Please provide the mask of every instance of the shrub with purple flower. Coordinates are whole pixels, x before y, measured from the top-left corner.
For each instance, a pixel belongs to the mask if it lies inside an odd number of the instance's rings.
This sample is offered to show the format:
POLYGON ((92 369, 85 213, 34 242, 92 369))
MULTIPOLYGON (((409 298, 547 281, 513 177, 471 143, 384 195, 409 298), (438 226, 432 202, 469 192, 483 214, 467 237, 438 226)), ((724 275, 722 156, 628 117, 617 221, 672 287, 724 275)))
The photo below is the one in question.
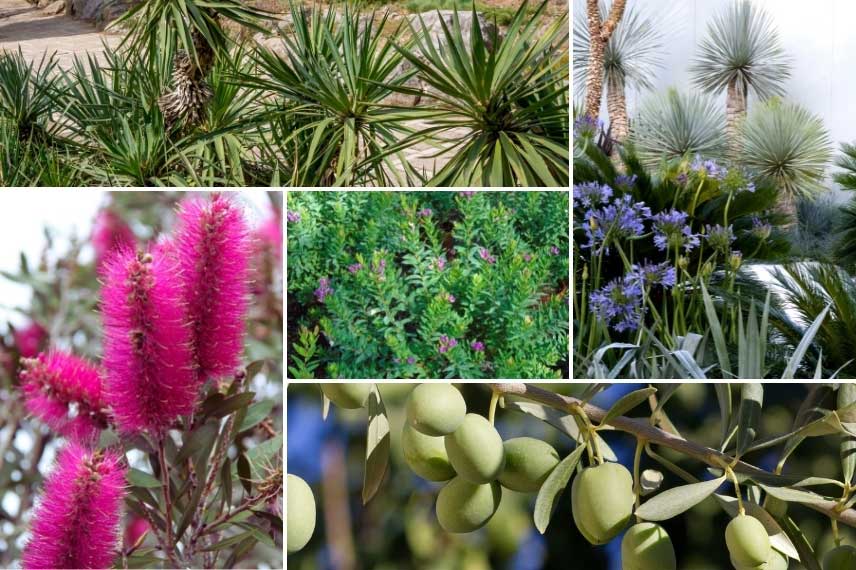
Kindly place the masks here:
POLYGON ((292 223, 296 223, 300 221, 301 217, 300 213, 296 211, 288 210, 287 213, 287 221, 292 223))
POLYGON ((360 271, 363 267, 361 263, 355 263, 348 266, 348 270, 351 274, 355 274, 360 271))
POLYGON ((667 212, 661 212, 651 217, 654 231, 654 242, 657 248, 662 251, 684 248, 685 251, 690 251, 700 244, 699 236, 693 233, 687 221, 689 215, 685 212, 672 209, 667 212))
POLYGON ((476 352, 483 352, 485 349, 485 345, 483 342, 479 341, 473 341, 470 345, 471 349, 476 352))
POLYGON ((494 264, 496 261, 495 257, 485 248, 481 248, 479 252, 479 256, 489 264, 494 264))
POLYGON ((416 214, 420 217, 430 217, 433 213, 431 209, 429 208, 424 208, 416 214))
POLYGON ((329 286, 331 281, 327 277, 323 277, 319 279, 319 285, 317 289, 315 289, 314 294, 316 298, 320 303, 324 303, 326 298, 333 293, 333 289, 329 286))
POLYGON ((446 353, 453 348, 459 344, 457 340, 446 335, 441 335, 439 341, 438 353, 446 353))

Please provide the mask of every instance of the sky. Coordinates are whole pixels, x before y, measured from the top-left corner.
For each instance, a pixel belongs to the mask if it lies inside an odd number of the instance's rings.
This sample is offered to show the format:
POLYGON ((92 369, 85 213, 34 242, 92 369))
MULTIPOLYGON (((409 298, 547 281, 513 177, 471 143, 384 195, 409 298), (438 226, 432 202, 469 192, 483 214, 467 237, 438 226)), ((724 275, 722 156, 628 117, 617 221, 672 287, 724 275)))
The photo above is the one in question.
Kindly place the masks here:
MULTIPOLYGON (((50 228, 60 252, 67 250, 72 235, 85 236, 89 234, 92 222, 99 207, 108 200, 107 191, 97 190, 63 189, 34 191, 25 189, 5 189, 0 192, 0 271, 17 271, 20 253, 24 252, 30 260, 37 260, 45 244, 44 227, 50 228)), ((29 287, 14 283, 0 276, 0 330, 4 330, 7 322, 17 325, 25 324, 26 320, 15 308, 28 306, 31 292, 29 287)), ((268 209, 268 199, 264 190, 242 190, 240 194, 247 205, 247 211, 251 224, 257 224, 266 216, 268 209)), ((93 259, 93 251, 87 247, 82 253, 82 263, 93 259)))

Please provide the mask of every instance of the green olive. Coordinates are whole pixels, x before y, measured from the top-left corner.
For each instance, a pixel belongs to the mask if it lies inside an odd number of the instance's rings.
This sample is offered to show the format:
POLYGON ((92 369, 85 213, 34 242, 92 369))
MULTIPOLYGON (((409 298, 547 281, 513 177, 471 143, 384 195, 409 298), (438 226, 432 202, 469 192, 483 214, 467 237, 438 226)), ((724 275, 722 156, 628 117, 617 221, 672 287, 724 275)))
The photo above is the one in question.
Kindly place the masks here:
POLYGON ((574 480, 572 487, 572 503, 573 517, 577 527, 589 542, 595 545, 606 544, 623 530, 631 518, 635 499, 632 476, 623 465, 616 463, 604 463, 597 466, 584 469, 574 480))
POLYGON ((498 479, 502 485, 510 490, 527 493, 533 493, 538 491, 545 480, 560 461, 558 454, 552 446, 541 440, 529 437, 522 437, 506 440, 503 445, 505 456, 505 466, 498 479))
POLYGON ((434 384, 421 384, 412 391, 407 402, 406 411, 409 424, 423 434, 431 436, 444 436, 452 433, 460 426, 466 416, 466 404, 459 390, 449 383, 436 383, 434 384))
POLYGON ((430 481, 446 481, 455 476, 455 472, 450 463, 443 438, 425 435, 416 430, 406 422, 402 431, 401 446, 406 463, 419 476, 430 481))
POLYGON ((455 477, 441 489, 437 499, 436 508, 438 522, 445 531, 452 533, 465 533, 474 531, 485 525, 496 512, 500 503, 502 494, 501 486, 495 482, 480 484, 474 484, 460 477, 455 477))
POLYGON ((672 542, 666 531, 658 524, 647 522, 641 522, 629 528, 621 542, 622 570, 676 570, 676 557, 672 542))
POLYGON ((331 402, 337 406, 344 409, 356 409, 364 407, 372 390, 372 383, 326 383, 320 385, 322 391, 331 402))
POLYGON ((497 478, 503 468, 504 462, 504 451, 502 439, 496 430, 487 419, 479 415, 470 413, 466 415, 459 428, 445 437, 445 446, 451 463, 457 474, 472 483, 480 484, 490 482, 497 478))
POLYGON ((304 548, 311 538, 314 532, 316 521, 316 507, 313 492, 307 483, 302 478, 288 473, 286 490, 287 532, 287 550, 290 555, 304 548))
MULTIPOLYGON (((766 567, 764 570, 788 570, 789 566, 788 556, 774 549, 771 549, 771 554, 766 567)), ((851 568, 856 568, 856 566, 851 566, 851 568)))
POLYGON ((727 526, 725 536, 728 549, 735 565, 752 568, 759 566, 763 567, 770 557, 771 545, 767 531, 757 518, 743 514, 734 518, 727 526))
POLYGON ((822 566, 823 570, 851 570, 856 569, 856 549, 852 546, 847 545, 840 546, 826 553, 824 557, 822 566))

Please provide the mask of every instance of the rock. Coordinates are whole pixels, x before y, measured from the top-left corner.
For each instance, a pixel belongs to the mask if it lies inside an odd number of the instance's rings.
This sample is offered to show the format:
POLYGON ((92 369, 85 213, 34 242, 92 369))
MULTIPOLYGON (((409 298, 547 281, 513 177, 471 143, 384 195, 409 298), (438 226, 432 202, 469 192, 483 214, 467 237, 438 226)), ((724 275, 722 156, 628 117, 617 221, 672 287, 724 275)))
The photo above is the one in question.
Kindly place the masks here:
POLYGON ((57 15, 62 14, 65 10, 66 4, 65 0, 55 0, 48 3, 43 2, 39 5, 42 7, 42 12, 46 15, 57 15))
POLYGON ((68 6, 67 13, 83 20, 94 22, 100 29, 119 17, 136 4, 136 0, 68 0, 68 6))

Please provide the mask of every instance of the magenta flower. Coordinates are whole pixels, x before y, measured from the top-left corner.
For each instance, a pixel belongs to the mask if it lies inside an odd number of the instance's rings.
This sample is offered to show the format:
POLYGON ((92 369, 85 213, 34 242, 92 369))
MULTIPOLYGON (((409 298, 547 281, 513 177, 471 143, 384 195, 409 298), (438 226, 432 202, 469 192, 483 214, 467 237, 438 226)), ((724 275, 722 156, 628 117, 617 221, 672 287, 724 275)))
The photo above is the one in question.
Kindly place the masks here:
POLYGON ((333 293, 333 289, 329 287, 330 282, 329 278, 323 277, 319 279, 319 286, 314 292, 317 299, 320 303, 324 303, 326 297, 333 293))
POLYGON ((476 191, 462 191, 458 192, 458 195, 463 197, 469 200, 470 199, 475 195, 476 191))
POLYGON ((554 246, 551 246, 550 251, 551 254, 554 255, 559 255, 560 251, 558 247, 554 246))
POLYGON ((53 351, 41 354, 36 358, 22 360, 23 369, 20 375, 27 410, 61 435, 89 443, 96 441, 102 429, 107 428, 108 418, 106 413, 107 405, 103 395, 101 373, 97 367, 86 360, 64 352, 53 351))
POLYGON ((431 209, 429 208, 425 208, 421 210, 416 214, 420 217, 430 217, 433 213, 431 209))
POLYGON ((292 223, 296 223, 300 221, 301 217, 300 213, 296 211, 288 210, 287 213, 287 221, 292 223))
POLYGON ((125 469, 119 455, 111 451, 97 450, 93 451, 72 441, 60 452, 56 466, 44 485, 44 491, 33 518, 30 539, 23 549, 22 562, 25 569, 70 568, 85 569, 94 568, 99 569, 112 567, 121 541, 120 523, 125 491, 125 469))
POLYGON ((527 253, 525 253, 523 254, 523 258, 526 262, 530 262, 532 258, 531 254, 527 253))
POLYGON ((103 208, 98 213, 94 221, 90 239, 95 252, 96 266, 100 268, 106 259, 115 251, 121 249, 134 249, 136 245, 136 237, 126 222, 112 208, 103 208))
POLYGON ((271 215, 255 230, 256 240, 262 244, 263 249, 267 249, 273 253, 277 260, 281 260, 283 252, 283 232, 281 212, 272 208, 271 215))
POLYGON ((13 332, 13 339, 16 346, 21 357, 28 358, 36 356, 47 339, 48 335, 47 331, 38 322, 31 322, 22 329, 15 329, 13 332))
POLYGON ((437 350, 441 353, 445 353, 457 346, 458 342, 455 338, 451 338, 446 335, 441 335, 439 340, 440 344, 437 350))
POLYGON ((455 303, 456 299, 457 298, 453 295, 447 292, 446 299, 449 303, 455 303))
POLYGON ((446 263, 446 261, 445 256, 441 256, 436 259, 435 264, 436 267, 438 271, 443 271, 445 267, 446 263))
POLYGON ((363 265, 359 263, 355 263, 348 266, 348 270, 351 274, 355 274, 361 270, 363 265))
POLYGON ((245 320, 248 304, 249 283, 247 262, 251 248, 248 228, 241 209, 225 195, 217 194, 210 200, 196 199, 184 202, 180 209, 176 244, 184 292, 184 300, 191 329, 193 349, 201 381, 232 375, 240 365, 245 329, 245 320))
POLYGON ((485 348, 485 346, 483 342, 479 341, 475 341, 471 343, 471 349, 477 352, 483 352, 485 348))
POLYGON ((496 261, 495 257, 491 255, 489 251, 485 248, 481 248, 479 254, 482 259, 486 261, 490 264, 494 264, 496 261))
POLYGON ((128 250, 119 251, 105 263, 101 307, 104 329, 104 348, 103 365, 106 371, 106 392, 117 424, 121 431, 134 433, 147 430, 157 434, 163 433, 179 415, 190 413, 194 408, 198 385, 194 367, 191 337, 184 308, 179 262, 171 252, 172 248, 167 244, 150 253, 138 253, 128 250))

